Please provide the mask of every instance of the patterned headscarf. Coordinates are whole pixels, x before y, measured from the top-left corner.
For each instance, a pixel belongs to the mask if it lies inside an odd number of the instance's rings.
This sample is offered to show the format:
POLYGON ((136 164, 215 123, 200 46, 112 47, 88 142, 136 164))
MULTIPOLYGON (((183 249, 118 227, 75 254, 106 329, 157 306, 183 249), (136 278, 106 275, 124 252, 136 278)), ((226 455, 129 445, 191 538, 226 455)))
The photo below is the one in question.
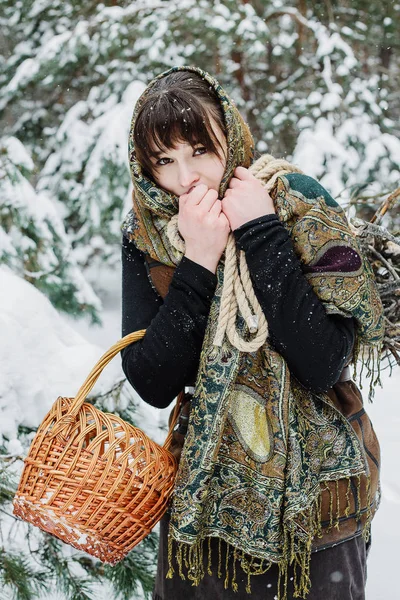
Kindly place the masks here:
POLYGON ((244 121, 234 103, 215 79, 207 73, 196 67, 174 67, 155 78, 147 87, 136 103, 132 119, 129 140, 129 160, 133 183, 133 200, 135 220, 129 219, 124 224, 138 248, 143 251, 148 252, 153 259, 158 260, 169 266, 176 266, 182 257, 171 244, 166 233, 166 227, 171 217, 178 212, 179 198, 156 185, 154 181, 145 175, 140 164, 136 158, 133 135, 136 118, 145 100, 153 91, 154 85, 162 78, 175 71, 192 71, 208 82, 216 94, 221 103, 225 122, 227 142, 229 153, 225 170, 219 188, 219 198, 223 197, 236 166, 248 167, 253 163, 254 149, 254 142, 248 126, 244 121))
MULTIPOLYGON (((263 564, 278 563, 283 576, 289 564, 298 564, 303 574, 296 583, 298 594, 305 594, 309 586, 308 571, 312 540, 319 531, 318 509, 322 486, 327 482, 368 484, 369 474, 364 452, 351 426, 333 405, 328 395, 307 390, 292 376, 284 359, 267 340, 256 352, 241 352, 225 337, 220 345, 214 344, 224 281, 224 268, 221 260, 216 273, 218 281, 203 342, 188 426, 172 499, 169 535, 169 578, 173 576, 172 555, 177 553, 180 575, 187 566, 187 576, 196 586, 204 576, 203 545, 207 537, 224 539, 248 574, 261 573, 263 564)), ((296 172, 278 177, 270 193, 280 220, 291 236, 294 248, 304 268, 304 273, 328 313, 354 318, 357 323, 357 341, 354 354, 354 364, 362 347, 378 365, 383 335, 383 310, 371 267, 362 254, 342 208, 312 179, 296 172)), ((168 266, 176 266, 183 254, 173 247, 167 233, 168 222, 178 213, 178 199, 144 176, 136 158, 133 140, 133 126, 142 102, 157 80, 174 71, 187 70, 198 73, 211 85, 223 109, 227 129, 228 159, 220 190, 221 198, 237 165, 247 166, 264 184, 263 173, 253 161, 253 142, 249 131, 233 102, 214 78, 196 67, 173 67, 152 81, 137 103, 133 117, 129 143, 129 155, 134 191, 134 205, 121 228, 137 247, 168 266)), ((251 333, 244 319, 238 314, 236 326, 244 338, 251 339, 251 333)))

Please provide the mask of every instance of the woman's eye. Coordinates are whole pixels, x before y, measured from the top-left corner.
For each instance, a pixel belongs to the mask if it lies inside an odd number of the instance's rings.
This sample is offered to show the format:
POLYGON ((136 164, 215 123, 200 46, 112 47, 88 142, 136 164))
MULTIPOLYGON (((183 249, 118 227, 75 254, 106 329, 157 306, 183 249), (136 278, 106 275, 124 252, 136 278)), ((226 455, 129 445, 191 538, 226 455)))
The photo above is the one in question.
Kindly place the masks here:
MULTIPOLYGON (((163 162, 164 161, 169 161, 170 159, 166 157, 161 157, 163 158, 159 158, 156 163, 157 166, 163 166, 167 164, 169 163, 163 162)), ((195 154, 200 152, 200 156, 201 155, 207 152, 207 149, 204 147, 198 147, 194 149, 193 153, 195 154)))
POLYGON ((162 166, 165 164, 167 164, 162 162, 162 161, 169 160, 168 158, 161 158, 159 159, 158 159, 156 164, 162 166))

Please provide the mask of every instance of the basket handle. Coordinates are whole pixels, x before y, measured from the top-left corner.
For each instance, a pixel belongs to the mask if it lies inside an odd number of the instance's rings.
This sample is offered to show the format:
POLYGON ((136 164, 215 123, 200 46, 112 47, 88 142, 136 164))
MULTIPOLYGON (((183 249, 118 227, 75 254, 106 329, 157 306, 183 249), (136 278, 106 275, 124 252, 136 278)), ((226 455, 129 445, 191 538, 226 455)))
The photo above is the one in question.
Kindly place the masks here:
MULTIPOLYGON (((68 412, 57 421, 49 434, 50 439, 58 435, 67 437, 71 427, 75 421, 75 419, 85 401, 87 396, 94 386, 105 366, 124 348, 130 344, 143 338, 147 329, 143 329, 131 333, 125 336, 110 347, 108 351, 103 354, 91 371, 82 385, 79 389, 77 394, 70 406, 68 412)), ((173 429, 179 416, 179 410, 184 398, 184 391, 181 391, 177 397, 175 408, 169 429, 168 435, 163 447, 168 448, 172 437, 173 429)))

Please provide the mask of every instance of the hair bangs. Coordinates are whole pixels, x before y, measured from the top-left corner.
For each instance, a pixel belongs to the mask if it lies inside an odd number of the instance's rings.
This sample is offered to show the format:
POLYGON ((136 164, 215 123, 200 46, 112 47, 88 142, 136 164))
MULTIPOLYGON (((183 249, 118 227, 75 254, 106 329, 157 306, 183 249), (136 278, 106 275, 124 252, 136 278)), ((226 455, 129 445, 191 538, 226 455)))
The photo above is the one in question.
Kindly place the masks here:
POLYGON ((211 99, 207 98, 208 102, 201 101, 189 90, 175 86, 149 94, 144 102, 136 118, 134 129, 134 139, 137 158, 144 172, 150 177, 158 169, 153 161, 163 153, 174 147, 179 143, 187 143, 194 147, 199 144, 205 147, 207 151, 218 156, 223 149, 213 130, 210 117, 213 117, 217 124, 225 131, 220 108, 215 106, 211 99))
MULTIPOLYGON (((159 151, 165 151, 175 147, 179 143, 187 143, 193 146, 200 143, 205 146, 209 150, 213 149, 214 145, 210 135, 211 124, 208 116, 203 106, 199 106, 198 111, 189 106, 183 106, 174 102, 173 104, 165 107, 157 114, 153 116, 156 117, 149 127, 149 133, 151 134, 153 145, 157 147, 159 151)), ((153 154, 150 149, 150 155, 155 155, 153 154)))

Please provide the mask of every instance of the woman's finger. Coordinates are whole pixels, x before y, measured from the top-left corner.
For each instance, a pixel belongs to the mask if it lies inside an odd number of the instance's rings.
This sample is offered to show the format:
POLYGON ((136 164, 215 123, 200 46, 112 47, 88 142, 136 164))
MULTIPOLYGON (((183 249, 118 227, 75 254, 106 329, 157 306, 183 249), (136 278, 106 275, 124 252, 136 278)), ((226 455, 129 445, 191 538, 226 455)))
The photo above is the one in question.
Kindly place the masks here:
POLYGON ((238 178, 234 177, 233 176, 230 180, 228 188, 232 188, 232 189, 240 183, 240 180, 238 178))
POLYGON ((209 211, 210 214, 218 216, 220 213, 222 209, 222 205, 220 200, 217 198, 213 205, 211 207, 209 211))
POLYGON ((247 168, 240 166, 239 166, 235 168, 234 172, 235 178, 236 176, 239 180, 242 179, 248 179, 250 175, 251 177, 251 173, 247 168))
POLYGON ((199 207, 201 207, 201 211, 208 212, 214 204, 214 203, 218 201, 218 192, 212 189, 209 189, 202 199, 200 203, 199 202, 199 207))
POLYGON ((207 192, 208 190, 207 186, 205 184, 201 184, 196 186, 187 194, 187 201, 188 205, 196 205, 200 204, 200 203, 207 192))

